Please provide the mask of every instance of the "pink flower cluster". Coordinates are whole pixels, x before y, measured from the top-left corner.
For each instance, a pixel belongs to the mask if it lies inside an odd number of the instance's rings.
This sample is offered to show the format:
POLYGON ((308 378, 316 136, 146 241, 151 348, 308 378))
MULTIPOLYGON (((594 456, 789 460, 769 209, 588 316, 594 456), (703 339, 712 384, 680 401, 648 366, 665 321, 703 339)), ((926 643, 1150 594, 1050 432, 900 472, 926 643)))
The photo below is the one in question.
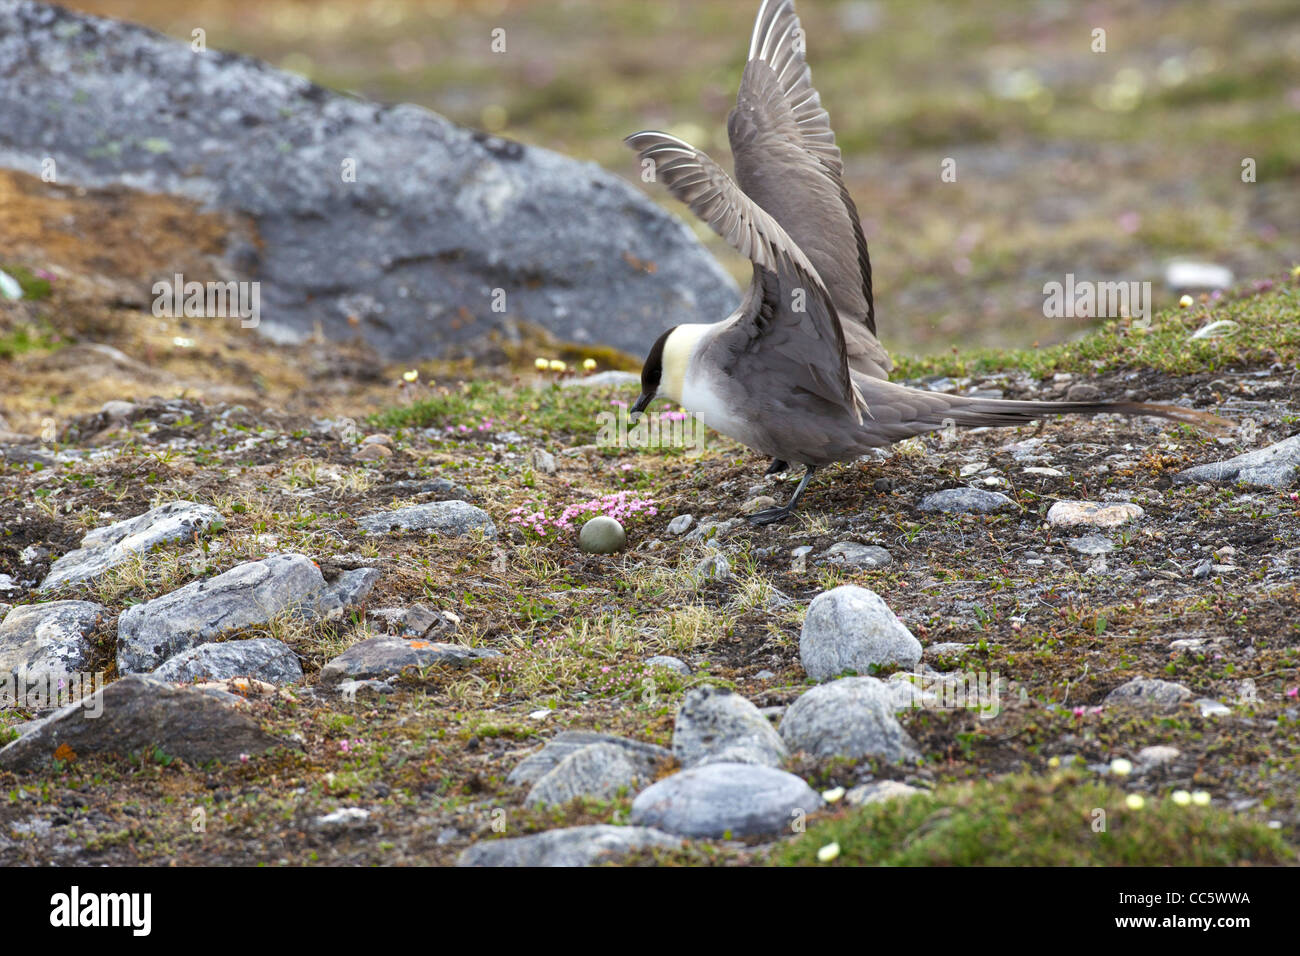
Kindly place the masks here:
POLYGON ((479 424, 475 425, 460 424, 456 426, 449 425, 445 427, 445 433, 458 433, 463 434, 475 431, 482 432, 487 432, 494 426, 494 419, 490 418, 483 418, 479 424))
POLYGON ((655 516, 658 510, 655 501, 649 498, 634 497, 630 491, 625 490, 596 497, 584 503, 568 506, 557 518, 550 518, 542 507, 530 510, 535 505, 531 502, 510 510, 508 521, 521 526, 543 537, 547 536, 552 530, 559 532, 570 529, 576 519, 584 520, 589 517, 603 514, 624 524, 638 515, 655 516))

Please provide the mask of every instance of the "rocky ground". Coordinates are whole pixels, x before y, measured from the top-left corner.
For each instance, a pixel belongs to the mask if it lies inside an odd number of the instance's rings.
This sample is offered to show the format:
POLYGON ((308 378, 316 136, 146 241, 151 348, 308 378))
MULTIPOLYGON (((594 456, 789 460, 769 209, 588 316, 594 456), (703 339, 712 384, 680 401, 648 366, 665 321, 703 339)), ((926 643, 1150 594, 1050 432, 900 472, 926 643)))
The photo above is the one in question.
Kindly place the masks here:
POLYGON ((903 368, 922 386, 1036 399, 1103 395, 1210 407, 1238 424, 1217 435, 1154 419, 1051 420, 1040 427, 936 434, 819 474, 796 521, 753 529, 743 516, 791 493, 788 478, 762 478, 765 462, 714 435, 701 455, 600 446, 601 417, 636 395, 617 375, 458 366, 381 367, 360 348, 270 346, 238 328, 150 317, 96 277, 119 267, 88 258, 43 278, 34 263, 0 265, 23 281, 24 299, 0 303, 6 419, 0 429, 0 671, 97 673, 108 685, 80 706, 53 713, 32 695, 0 711, 0 862, 8 864, 473 864, 629 861, 648 863, 1294 863, 1300 831, 1300 543, 1297 510, 1298 285, 1291 276, 1157 317, 1150 331, 1120 323, 1069 347, 903 368), (597 555, 578 547, 578 526, 595 513, 620 519, 626 549, 597 555), (1215 320, 1222 335, 1190 338, 1215 320))

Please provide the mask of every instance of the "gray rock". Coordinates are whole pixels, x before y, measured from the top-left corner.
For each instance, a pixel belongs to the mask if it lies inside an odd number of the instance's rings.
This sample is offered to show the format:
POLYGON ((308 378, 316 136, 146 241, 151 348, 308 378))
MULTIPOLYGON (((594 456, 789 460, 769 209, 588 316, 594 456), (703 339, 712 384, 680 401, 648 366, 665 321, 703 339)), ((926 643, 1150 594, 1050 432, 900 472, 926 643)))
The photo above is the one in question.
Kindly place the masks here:
POLYGON ((416 604, 404 611, 400 618, 400 636, 412 638, 424 638, 429 639, 434 636, 445 637, 457 632, 461 619, 451 611, 433 609, 421 604, 416 604))
POLYGON ((657 782, 639 794, 633 803, 630 820, 633 824, 652 827, 665 832, 700 838, 771 836, 790 831, 791 826, 823 806, 823 799, 797 776, 771 767, 737 763, 714 763, 685 770, 657 782))
POLYGON ((1241 482, 1254 487, 1283 489, 1295 484, 1300 463, 1300 433, 1266 448, 1246 453, 1224 461, 1195 466, 1178 473, 1174 478, 1175 483, 1198 483, 1203 482, 1226 483, 1241 482))
POLYGON ((685 514, 674 517, 668 524, 666 529, 667 533, 674 535, 681 535, 686 533, 689 529, 694 519, 691 514, 685 514))
POLYGON ((548 475, 553 475, 557 473, 558 469, 557 463, 555 457, 549 452, 542 449, 534 449, 531 458, 533 466, 536 470, 548 475))
POLYGON ((1137 760, 1140 765, 1149 768, 1173 762, 1181 755, 1181 751, 1177 748, 1165 745, 1152 745, 1144 748, 1137 753, 1137 760))
POLYGON ((159 598, 126 609, 118 618, 118 669, 123 674, 150 671, 178 653, 249 627, 264 624, 282 614, 295 614, 309 620, 337 610, 338 593, 328 587, 318 567, 308 557, 298 554, 275 554, 261 561, 244 563, 216 577, 192 583, 159 598))
POLYGON ((481 530, 486 538, 495 538, 497 533, 494 523, 488 514, 481 509, 462 501, 451 500, 419 504, 377 513, 357 519, 358 525, 369 534, 384 534, 399 531, 424 531, 445 536, 458 536, 467 534, 474 530, 481 530))
POLYGON ((686 663, 675 657, 663 655, 658 655, 644 661, 647 667, 658 667, 670 670, 682 675, 687 675, 691 674, 691 669, 686 663))
POLYGON ((640 384, 640 376, 632 372, 617 370, 606 370, 606 371, 576 378, 564 379, 561 383, 561 387, 614 387, 640 384))
POLYGON ((350 831, 357 831, 370 832, 375 828, 368 822, 372 811, 358 807, 343 807, 329 813, 317 816, 312 819, 312 825, 316 828, 338 832, 350 831))
POLYGON ((723 581, 730 579, 732 573, 729 559, 720 552, 714 551, 696 563, 693 571, 693 575, 696 581, 714 580, 723 581))
POLYGON ((1134 678, 1111 691, 1105 699, 1105 704, 1155 709, 1171 709, 1192 697, 1192 692, 1183 685, 1165 680, 1146 678, 1134 678))
POLYGON ((1229 289, 1235 278, 1230 268, 1211 263, 1191 261, 1175 261, 1167 264, 1165 270, 1165 283, 1175 292, 1211 291, 1229 289))
POLYGON ((602 824, 549 830, 531 836, 480 841, 464 851, 458 859, 458 866, 522 867, 586 867, 616 861, 632 852, 649 847, 671 849, 680 847, 682 840, 651 828, 614 826, 602 824))
POLYGON ((1093 402, 1102 400, 1104 395, 1101 389, 1097 386, 1085 383, 1080 383, 1069 386, 1064 399, 1071 402, 1093 402))
POLYGON ((367 699, 394 695, 397 689, 388 682, 372 679, 364 680, 342 680, 332 688, 337 691, 338 695, 346 701, 354 702, 360 699, 367 699))
POLYGON ((925 496, 919 505, 919 510, 927 512, 958 513, 994 513, 1000 511, 1019 510, 1015 501, 1002 493, 967 487, 941 490, 925 496))
POLYGON ((740 763, 778 766, 788 757, 785 743, 769 722, 749 700, 726 689, 702 687, 689 691, 683 699, 676 716, 672 745, 674 755, 683 768, 689 768, 712 763, 740 763))
POLYGON ((848 806, 859 806, 887 802, 894 799, 905 798, 928 793, 928 791, 896 781, 884 780, 854 787, 845 794, 844 801, 848 806))
POLYGON ((1066 543, 1068 548, 1082 555, 1095 557, 1109 553, 1114 550, 1115 544, 1108 539, 1099 535, 1089 535, 1070 539, 1066 543))
POLYGON ((235 677, 250 677, 278 685, 302 682, 303 676, 302 668, 296 653, 281 641, 271 638, 257 638, 245 640, 206 643, 182 652, 170 658, 151 673, 156 678, 174 682, 229 679, 235 677))
POLYGON ((1231 714, 1231 708, 1211 698, 1198 698, 1192 703, 1199 708, 1202 717, 1211 717, 1226 716, 1231 714))
POLYGON ((640 356, 661 332, 664 314, 681 321, 716 322, 740 301, 734 282, 681 221, 657 207, 652 197, 596 165, 456 126, 436 114, 410 105, 386 106, 330 91, 253 59, 212 50, 204 52, 143 27, 91 17, 41 3, 9 0, 0 5, 0 164, 39 175, 41 160, 55 150, 60 184, 95 187, 123 184, 149 192, 177 194, 250 220, 258 241, 235 235, 222 272, 261 280, 260 332, 277 341, 303 340, 317 327, 335 339, 364 338, 390 360, 470 352, 493 336, 517 337, 520 322, 541 325, 562 342, 604 342, 640 356), (475 321, 455 321, 465 311, 475 321))
POLYGON ((800 658, 806 672, 819 682, 836 677, 848 669, 865 675, 874 667, 897 666, 910 669, 920 661, 923 647, 875 592, 853 585, 844 585, 818 595, 809 606, 800 635, 800 658))
POLYGON ((874 545, 868 545, 852 541, 841 541, 831 546, 815 559, 815 563, 837 565, 854 568, 867 569, 885 566, 892 561, 891 555, 885 548, 874 545))
POLYGON ((892 702, 892 708, 895 712, 935 706, 939 703, 933 682, 927 680, 927 674, 914 671, 900 671, 891 674, 885 682, 892 702))
POLYGON ((530 806, 561 805, 580 797, 605 800, 615 797, 621 789, 635 790, 645 780, 645 773, 623 748, 613 743, 591 743, 568 755, 536 782, 524 802, 530 806))
POLYGON ((925 655, 932 658, 941 657, 958 657, 974 649, 974 645, 958 642, 939 642, 925 648, 925 655))
POLYGON ((588 731, 563 731, 545 743, 542 749, 524 758, 507 777, 507 783, 512 786, 523 786, 535 783, 561 763, 567 757, 588 746, 595 744, 611 744, 623 750, 642 774, 651 777, 659 763, 672 759, 672 753, 663 747, 611 735, 588 731))
POLYGON ((1062 500, 1053 504, 1047 514, 1046 519, 1049 524, 1059 527, 1089 526, 1096 527, 1115 527, 1144 516, 1144 510, 1136 504, 1127 502, 1104 504, 1095 502, 1062 500))
POLYGON ((771 509, 777 505, 776 499, 769 495, 758 495, 742 503, 739 509, 742 514, 748 515, 752 515, 765 510, 771 509))
POLYGON ((211 761, 234 762, 243 754, 252 755, 292 743, 264 732, 234 695, 187 687, 177 687, 144 675, 129 675, 108 685, 89 697, 65 707, 37 723, 21 737, 0 750, 0 769, 28 770, 46 767, 58 748, 65 744, 78 755, 114 753, 123 755, 153 747, 195 765, 211 761))
POLYGON ((89 637, 106 611, 101 605, 82 601, 57 601, 16 607, 7 613, 0 624, 0 683, 9 675, 25 674, 29 679, 85 671, 93 649, 89 637))
POLYGON ((733 530, 746 524, 745 519, 741 518, 737 518, 723 521, 706 520, 702 519, 697 526, 686 534, 684 540, 689 542, 700 541, 707 541, 721 538, 733 530))
POLYGON ((841 678, 814 688, 801 695, 788 710, 780 726, 780 734, 791 751, 803 751, 818 757, 880 757, 891 763, 916 757, 916 745, 894 717, 894 696, 884 682, 872 677, 841 678))
POLYGON ((343 617, 347 610, 363 602, 368 596, 380 577, 380 570, 373 568, 357 568, 344 571, 332 582, 328 582, 317 598, 314 615, 325 620, 337 620, 343 617))
POLYGON ((135 517, 93 530, 84 536, 80 548, 64 555, 54 562, 39 589, 48 590, 72 583, 97 579, 110 569, 139 554, 147 553, 159 545, 189 540, 222 521, 220 513, 210 506, 186 501, 177 501, 160 506, 135 517))
POLYGON ((327 663, 320 671, 319 681, 326 685, 346 680, 362 680, 387 677, 398 674, 408 668, 424 668, 434 665, 465 666, 480 659, 500 656, 500 652, 490 648, 474 648, 461 645, 392 636, 380 636, 357 643, 327 663))
POLYGON ((579 533, 579 548, 585 552, 596 554, 611 554, 623 550, 627 544, 627 536, 621 524, 613 518, 601 515, 590 518, 583 525, 579 533))

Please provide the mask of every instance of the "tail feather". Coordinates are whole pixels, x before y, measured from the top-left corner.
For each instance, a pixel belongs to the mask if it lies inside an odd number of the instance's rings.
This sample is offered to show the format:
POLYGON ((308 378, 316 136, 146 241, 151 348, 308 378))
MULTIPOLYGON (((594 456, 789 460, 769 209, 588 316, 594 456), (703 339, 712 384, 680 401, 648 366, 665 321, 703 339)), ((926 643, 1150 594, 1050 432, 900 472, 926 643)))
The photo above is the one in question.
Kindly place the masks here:
POLYGON ((1169 404, 1116 402, 1023 401, 945 396, 949 403, 943 414, 954 423, 968 427, 991 426, 996 427, 1023 424, 1049 415, 1062 414, 1083 415, 1116 414, 1134 416, 1154 416, 1186 423, 1213 432, 1223 432, 1233 427, 1234 422, 1214 414, 1169 404))

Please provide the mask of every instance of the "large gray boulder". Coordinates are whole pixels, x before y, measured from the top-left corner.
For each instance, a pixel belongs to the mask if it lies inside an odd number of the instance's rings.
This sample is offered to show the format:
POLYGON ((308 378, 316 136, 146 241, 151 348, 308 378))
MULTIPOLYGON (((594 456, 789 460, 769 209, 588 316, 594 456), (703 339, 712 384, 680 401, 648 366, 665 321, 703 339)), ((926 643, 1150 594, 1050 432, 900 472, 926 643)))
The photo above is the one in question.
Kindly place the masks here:
POLYGON ((384 635, 368 639, 352 646, 324 666, 319 675, 320 683, 328 685, 348 680, 380 679, 399 674, 408 668, 420 669, 439 664, 460 667, 484 658, 500 656, 500 652, 492 648, 478 648, 462 645, 384 635))
POLYGON ((342 575, 333 585, 327 584, 315 563, 303 554, 274 554, 263 560, 242 564, 213 578, 193 582, 161 597, 128 608, 119 616, 117 661, 121 674, 150 671, 179 653, 250 627, 265 624, 281 615, 296 615, 308 621, 340 614, 341 593, 354 600, 363 599, 370 586, 358 587, 378 575, 365 574, 359 582, 355 575, 374 569, 362 569, 342 575))
POLYGON ((1174 476, 1175 483, 1214 482, 1219 483, 1239 482, 1256 487, 1282 489, 1292 486, 1300 475, 1300 433, 1268 447, 1243 454, 1227 460, 1194 466, 1180 472, 1174 476))
POLYGON ((618 745, 609 743, 595 743, 584 747, 566 757, 555 767, 536 782, 525 799, 525 804, 531 806, 562 805, 576 798, 607 800, 616 796, 621 789, 626 788, 635 791, 644 779, 644 775, 627 751, 618 745))
POLYGON ((676 715, 673 739, 673 753, 683 768, 722 762, 778 766, 789 756, 781 737, 754 704, 744 697, 724 688, 702 687, 687 692, 676 715))
POLYGON ((173 686, 144 675, 129 675, 29 726, 25 733, 0 751, 0 769, 28 770, 46 766, 64 744, 76 755, 115 753, 123 755, 155 746, 167 754, 196 764, 211 761, 233 762, 241 757, 292 744, 263 731, 238 698, 225 692, 173 686))
POLYGON ((0 620, 0 685, 11 675, 23 675, 30 679, 55 677, 85 670, 93 649, 89 638, 106 610, 93 602, 76 601, 58 601, 14 607, 0 620))
POLYGON ((797 776, 771 767, 732 763, 716 763, 685 770, 659 781, 642 792, 633 803, 630 819, 633 824, 689 837, 708 838, 766 836, 792 832, 792 826, 822 807, 823 799, 797 776))
POLYGON ((840 678, 803 693, 787 711, 780 726, 780 734, 791 750, 805 752, 821 758, 843 757, 850 758, 879 757, 889 763, 916 757, 916 746, 894 716, 894 695, 885 683, 873 677, 840 678))
MULTIPOLYGON (((46 158, 56 162, 58 182, 84 186, 119 185, 188 197, 250 218, 260 240, 235 243, 224 266, 232 275, 261 281, 260 331, 279 342, 304 339, 317 324, 332 338, 353 338, 359 332, 386 357, 407 359, 472 351, 492 333, 515 334, 525 322, 541 326, 563 341, 604 343, 640 354, 673 322, 717 321, 738 303, 738 288, 686 227, 627 182, 588 163, 458 127, 440 116, 410 105, 384 106, 337 94, 251 58, 194 47, 135 25, 83 15, 29 0, 0 0, 0 164, 40 176, 46 158)), ((186 281, 214 281, 218 276, 186 276, 186 281)))
POLYGON ((155 678, 175 682, 224 680, 237 677, 248 677, 278 685, 302 682, 303 672, 297 654, 283 642, 272 638, 256 638, 202 644, 173 656, 151 673, 155 678))
POLYGON ((96 579, 112 568, 139 554, 147 553, 156 546, 188 540, 222 521, 219 512, 211 506, 187 501, 175 501, 159 506, 134 517, 95 529, 85 535, 79 548, 64 555, 54 562, 41 585, 41 590, 50 590, 63 585, 96 579))
POLYGON ((364 516, 357 519, 357 523, 367 534, 385 534, 398 532, 423 531, 440 536, 462 536, 481 529, 485 537, 496 538, 497 532, 494 523, 489 515, 481 509, 460 500, 449 500, 412 505, 364 516))
POLYGON ((914 668, 921 658, 923 647, 878 594, 868 589, 852 585, 842 585, 818 595, 811 603, 805 616, 800 638, 800 660, 809 676, 818 681, 824 681, 838 676, 848 669, 864 675, 875 668, 891 667, 914 668))
POLYGON ((523 786, 537 783, 557 768, 569 757, 593 745, 612 745, 622 750, 643 778, 651 778, 659 764, 672 758, 671 751, 656 745, 598 732, 570 730, 561 732, 546 742, 541 749, 525 757, 508 775, 507 783, 512 786, 523 786))
POLYGON ((613 861, 642 848, 674 849, 681 846, 682 840, 650 828, 601 825, 555 829, 524 837, 480 841, 463 852, 458 861, 458 866, 513 867, 567 867, 590 866, 613 861))

